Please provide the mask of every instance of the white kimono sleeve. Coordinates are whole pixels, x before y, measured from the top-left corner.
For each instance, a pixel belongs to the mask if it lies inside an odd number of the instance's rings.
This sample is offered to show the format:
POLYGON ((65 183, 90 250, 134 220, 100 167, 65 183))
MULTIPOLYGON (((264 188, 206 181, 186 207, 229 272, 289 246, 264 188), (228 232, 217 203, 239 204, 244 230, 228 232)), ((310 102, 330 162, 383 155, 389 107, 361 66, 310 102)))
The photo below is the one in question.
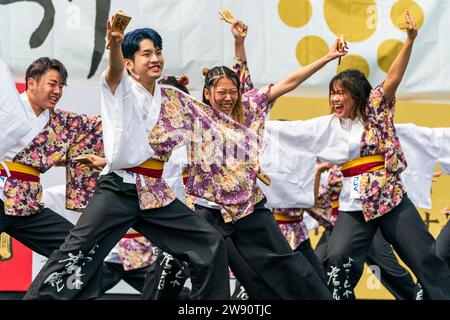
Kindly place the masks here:
POLYGON ((274 208, 311 208, 314 204, 314 185, 316 158, 319 151, 326 148, 332 141, 327 129, 330 123, 331 116, 326 116, 304 121, 266 121, 265 130, 265 137, 268 141, 268 145, 260 160, 260 164, 263 171, 271 178, 271 185, 267 186, 261 183, 260 184, 267 198, 267 206, 274 208))
POLYGON ((23 104, 16 89, 15 84, 9 69, 2 57, 1 48, 0 49, 0 160, 4 158, 7 151, 19 142, 32 128, 23 104))
POLYGON ((395 124, 402 149, 405 155, 407 163, 407 168, 400 175, 405 187, 408 196, 417 208, 431 209, 431 196, 430 198, 432 179, 436 163, 438 148, 439 147, 433 137, 433 132, 432 128, 422 127, 410 123, 406 124, 395 124))
POLYGON ((439 150, 438 161, 440 165, 441 171, 446 174, 450 174, 450 128, 434 128, 433 130, 434 136, 434 140, 440 142, 439 150))
POLYGON ((266 121, 264 136, 268 143, 266 148, 260 159, 260 165, 262 169, 271 179, 271 185, 267 186, 259 181, 258 182, 260 186, 263 190, 267 200, 266 206, 274 208, 304 208, 311 207, 314 202, 313 190, 309 188, 314 182, 314 177, 309 176, 310 171, 314 172, 315 159, 315 155, 307 149, 300 147, 304 142, 302 135, 291 135, 290 133, 299 133, 302 127, 301 123, 296 121, 294 126, 290 123, 282 121, 266 121))
MULTIPOLYGON (((142 112, 142 106, 137 105, 142 102, 132 89, 128 74, 124 71, 123 77, 114 94, 111 91, 105 79, 105 72, 102 76, 101 81, 101 101, 102 123, 104 143, 105 156, 107 160, 107 165, 101 174, 105 174, 113 170, 133 167, 139 165, 153 156, 154 152, 151 148, 148 141, 148 134, 146 129, 144 116, 142 112)), ((148 108, 151 108, 149 103, 148 108)))
MULTIPOLYGON (((325 116, 303 121, 266 121, 266 137, 269 141, 268 146, 261 158, 261 167, 272 180, 272 184, 268 187, 261 184, 268 201, 267 206, 279 208, 308 208, 313 206, 314 202, 313 192, 316 157, 320 157, 322 161, 326 161, 336 164, 341 164, 348 156, 348 147, 341 141, 345 141, 338 130, 330 130, 336 124, 333 117, 325 116), (334 132, 330 136, 329 132, 334 132)), ((431 208, 431 202, 430 193, 433 174, 438 154, 442 170, 446 173, 450 172, 450 128, 434 129, 408 124, 396 125, 402 148, 408 163, 408 167, 401 175, 402 180, 409 197, 416 206, 427 209, 431 208)))
POLYGON ((309 231, 313 230, 319 227, 319 223, 313 217, 312 218, 306 210, 303 215, 303 220, 308 230, 309 231))
POLYGON ((167 183, 178 199, 185 203, 186 203, 185 187, 183 181, 183 170, 187 165, 187 147, 184 145, 172 152, 171 156, 167 162, 165 163, 162 177, 167 183))

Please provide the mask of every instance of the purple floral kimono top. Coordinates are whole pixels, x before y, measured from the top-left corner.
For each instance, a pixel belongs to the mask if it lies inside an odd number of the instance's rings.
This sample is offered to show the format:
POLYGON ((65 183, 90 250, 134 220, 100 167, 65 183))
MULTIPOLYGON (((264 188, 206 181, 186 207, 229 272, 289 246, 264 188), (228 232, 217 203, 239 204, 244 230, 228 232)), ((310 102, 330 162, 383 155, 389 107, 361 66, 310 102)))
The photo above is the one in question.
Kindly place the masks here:
POLYGON ((366 221, 382 216, 396 207, 401 201, 405 191, 399 174, 406 169, 407 163, 394 125, 395 99, 389 104, 383 90, 383 83, 375 87, 372 91, 365 109, 365 113, 367 118, 364 122, 364 131, 360 142, 361 157, 380 154, 384 155, 385 163, 385 168, 371 172, 362 174, 359 191, 361 196, 362 208, 366 221))
POLYGON ((309 238, 309 231, 303 221, 304 209, 300 208, 278 208, 273 210, 273 212, 283 216, 290 217, 298 217, 298 221, 286 223, 278 223, 279 228, 289 243, 292 249, 294 250, 302 243, 309 238))
MULTIPOLYGON (((244 126, 245 126, 260 136, 263 136, 264 127, 264 123, 268 114, 275 102, 268 103, 269 94, 271 85, 267 85, 260 89, 255 89, 253 85, 247 64, 247 62, 235 56, 232 68, 240 79, 241 87, 244 122, 244 126)), ((252 212, 244 209, 248 206, 245 204, 240 204, 241 209, 233 219, 223 211, 223 214, 225 222, 235 221, 251 213, 252 212)), ((259 202, 264 198, 264 194, 261 188, 255 183, 253 190, 253 195, 251 201, 251 205, 259 202)), ((259 169, 259 159, 257 159, 257 166, 259 169)))
POLYGON ((340 193, 341 193, 343 176, 339 166, 335 165, 329 169, 328 176, 325 183, 320 182, 319 189, 316 204, 317 207, 324 210, 327 220, 331 222, 334 225, 337 219, 338 214, 333 214, 331 201, 338 201, 340 193))
MULTIPOLYGON (((188 194, 216 202, 224 208, 224 214, 236 220, 241 214, 247 214, 253 210, 252 192, 256 183, 257 167, 255 156, 259 156, 260 149, 259 145, 260 139, 256 134, 217 111, 201 103, 195 99, 171 87, 161 85, 161 108, 158 120, 148 136, 148 141, 155 154, 153 158, 164 161, 169 159, 172 151, 183 144, 188 146, 188 156, 186 190, 188 194), (231 152, 227 152, 226 146, 231 146, 231 152)), ((138 192, 140 208, 142 210, 165 206, 175 199, 175 195, 163 179, 137 175, 136 186, 138 192)))
MULTIPOLYGON (((13 158, 13 161, 36 168, 40 173, 44 173, 53 166, 55 162, 67 154, 68 159, 72 158, 71 152, 75 152, 76 156, 82 153, 98 153, 102 147, 101 122, 100 117, 94 116, 81 115, 57 109, 50 111, 50 118, 47 124, 31 142, 13 158)), ((40 183, 8 178, 4 187, 4 200, 5 214, 15 216, 26 216, 39 213, 44 207, 42 200, 42 187, 40 183)), ((73 172, 73 178, 67 191, 68 207, 74 209, 85 206, 95 187, 99 172, 82 173, 80 177, 75 169, 76 162, 69 160, 69 166, 73 172)))
POLYGON ((142 268, 147 267, 154 263, 157 257, 156 247, 152 245, 150 241, 143 236, 139 237, 133 238, 128 238, 124 237, 117 243, 116 248, 118 256, 120 260, 125 271, 128 271, 142 268))

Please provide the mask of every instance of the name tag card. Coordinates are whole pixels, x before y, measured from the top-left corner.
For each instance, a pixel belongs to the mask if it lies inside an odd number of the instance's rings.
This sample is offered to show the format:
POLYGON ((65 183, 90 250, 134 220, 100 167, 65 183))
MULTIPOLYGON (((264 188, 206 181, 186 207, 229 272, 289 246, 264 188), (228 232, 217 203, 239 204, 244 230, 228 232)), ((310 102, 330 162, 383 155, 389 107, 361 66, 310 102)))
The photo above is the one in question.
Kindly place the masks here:
POLYGON ((359 187, 361 178, 361 175, 356 176, 352 177, 352 186, 350 194, 350 198, 353 199, 360 199, 359 187))

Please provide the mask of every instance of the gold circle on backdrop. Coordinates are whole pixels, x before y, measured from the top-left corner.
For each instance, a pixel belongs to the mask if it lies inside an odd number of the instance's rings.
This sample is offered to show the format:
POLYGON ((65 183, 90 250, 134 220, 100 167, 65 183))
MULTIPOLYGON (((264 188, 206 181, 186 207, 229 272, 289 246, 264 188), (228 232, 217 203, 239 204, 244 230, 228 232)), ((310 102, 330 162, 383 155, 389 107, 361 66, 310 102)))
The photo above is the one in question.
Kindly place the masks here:
POLYGON ((377 27, 378 17, 377 7, 374 0, 361 0, 357 1, 349 0, 324 0, 324 15, 328 26, 333 33, 338 37, 343 34, 346 40, 352 42, 359 42, 368 39, 375 31, 377 27))
POLYGON ((423 25, 424 19, 424 13, 421 7, 415 1, 409 0, 399 0, 392 6, 391 11, 391 19, 396 28, 399 29, 399 24, 405 22, 405 12, 407 8, 410 13, 414 18, 418 29, 423 25))
POLYGON ((377 61, 379 66, 383 71, 387 73, 389 69, 395 58, 398 54, 403 45, 403 42, 396 40, 391 39, 383 42, 379 47, 377 51, 377 61))
POLYGON ((341 72, 348 69, 356 69, 364 73, 367 78, 369 77, 370 70, 368 62, 362 57, 358 55, 348 55, 344 57, 343 57, 340 65, 338 65, 337 69, 337 73, 341 72))
POLYGON ((296 48, 296 56, 298 61, 301 66, 305 66, 327 54, 329 50, 328 44, 321 38, 317 36, 306 36, 299 41, 296 48))
POLYGON ((307 0, 280 0, 278 6, 278 13, 281 19, 287 26, 297 28, 306 25, 309 21, 312 15, 312 8, 310 2, 307 0))

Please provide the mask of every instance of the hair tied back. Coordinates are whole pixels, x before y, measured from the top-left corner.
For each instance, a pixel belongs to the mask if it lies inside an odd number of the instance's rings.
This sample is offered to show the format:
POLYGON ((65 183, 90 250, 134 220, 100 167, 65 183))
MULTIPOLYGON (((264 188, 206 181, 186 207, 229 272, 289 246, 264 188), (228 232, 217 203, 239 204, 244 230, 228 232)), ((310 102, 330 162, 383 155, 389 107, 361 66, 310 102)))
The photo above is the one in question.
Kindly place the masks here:
POLYGON ((189 80, 188 76, 183 74, 179 77, 177 77, 177 82, 182 85, 187 86, 189 84, 189 80))

